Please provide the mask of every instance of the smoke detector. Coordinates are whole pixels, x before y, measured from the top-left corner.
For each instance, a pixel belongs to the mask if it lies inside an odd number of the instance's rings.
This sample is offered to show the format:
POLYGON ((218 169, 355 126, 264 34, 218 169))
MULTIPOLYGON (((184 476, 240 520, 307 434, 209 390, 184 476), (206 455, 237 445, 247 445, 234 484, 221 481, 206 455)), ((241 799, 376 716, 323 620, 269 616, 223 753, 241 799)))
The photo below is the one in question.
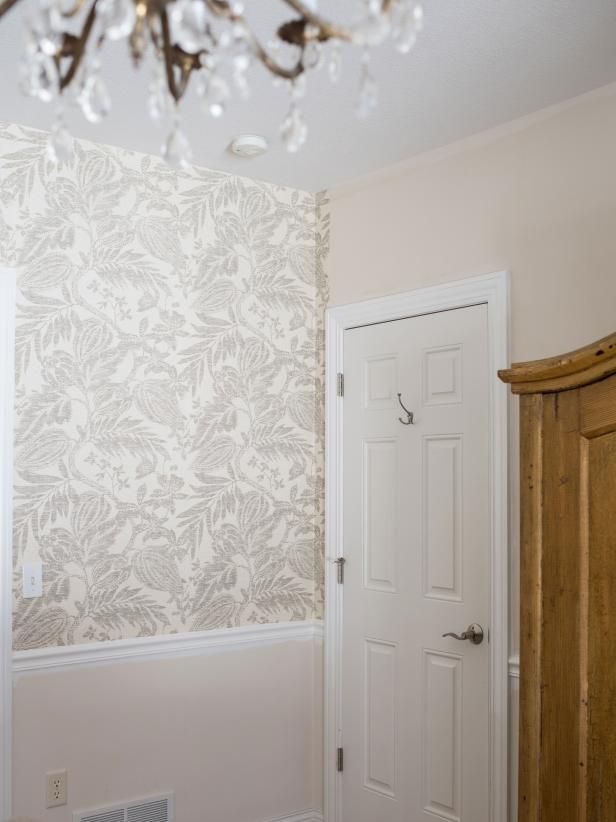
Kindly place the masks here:
POLYGON ((229 145, 229 151, 238 156, 246 158, 253 158, 264 154, 268 148, 267 140, 263 136, 251 134, 242 134, 234 138, 229 145))

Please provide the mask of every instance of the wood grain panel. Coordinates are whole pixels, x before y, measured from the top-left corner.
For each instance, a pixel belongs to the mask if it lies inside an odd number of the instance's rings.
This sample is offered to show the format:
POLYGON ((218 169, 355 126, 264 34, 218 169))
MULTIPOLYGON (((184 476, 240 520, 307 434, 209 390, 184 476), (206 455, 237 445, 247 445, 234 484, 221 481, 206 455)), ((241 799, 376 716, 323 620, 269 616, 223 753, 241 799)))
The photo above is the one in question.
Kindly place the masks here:
POLYGON ((528 395, 520 398, 521 464, 520 468, 521 498, 521 520, 520 571, 523 584, 520 619, 520 670, 524 672, 520 680, 520 720, 519 735, 524 741, 519 750, 518 793, 519 822, 536 822, 539 817, 539 796, 541 705, 541 636, 542 614, 541 579, 542 535, 542 413, 543 395, 528 395))
POLYGON ((590 438, 599 436, 616 430, 616 377, 610 377, 588 386, 581 390, 581 429, 584 436, 590 438))
POLYGON ((542 656, 541 679, 542 696, 541 717, 541 768, 540 773, 541 819, 563 822, 579 822, 577 801, 581 776, 578 762, 580 693, 579 669, 580 651, 580 473, 579 391, 567 391, 554 395, 545 395, 543 401, 543 443, 542 602, 542 640, 544 652, 542 656))
POLYGON ((589 542, 592 547, 589 559, 588 669, 588 770, 587 815, 588 822, 616 820, 616 549, 616 432, 591 440, 589 459, 589 542))

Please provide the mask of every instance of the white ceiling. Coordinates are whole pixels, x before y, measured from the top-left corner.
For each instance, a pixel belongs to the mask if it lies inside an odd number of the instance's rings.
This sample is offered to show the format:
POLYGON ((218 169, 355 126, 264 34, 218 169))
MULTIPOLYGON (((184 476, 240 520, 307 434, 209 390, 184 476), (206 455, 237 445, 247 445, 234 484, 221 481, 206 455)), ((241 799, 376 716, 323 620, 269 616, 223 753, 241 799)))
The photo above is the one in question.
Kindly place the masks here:
MULTIPOLYGON (((616 80, 616 0, 425 0, 426 29, 411 55, 401 56, 387 43, 374 55, 373 66, 381 88, 380 105, 370 120, 357 121, 354 111, 359 56, 354 49, 346 52, 341 83, 331 87, 325 69, 310 77, 305 110, 309 126, 309 142, 299 155, 288 155, 278 140, 278 127, 287 107, 287 90, 273 87, 270 77, 259 66, 251 71, 253 94, 248 101, 235 100, 222 120, 214 120, 203 113, 193 95, 183 103, 185 123, 197 164, 314 191, 332 186, 516 118, 616 80), (230 156, 225 150, 231 138, 242 131, 262 134, 272 141, 270 153, 253 161, 230 156)), ((95 126, 86 122, 77 110, 70 112, 69 125, 76 136, 150 153, 157 153, 165 132, 150 122, 145 109, 145 90, 149 76, 148 66, 135 73, 126 53, 126 43, 106 46, 105 69, 113 100, 113 112, 105 122, 95 126)), ((49 129, 52 113, 48 105, 23 97, 17 89, 17 67, 22 37, 23 4, 24 0, 0 22, 0 119, 49 129)), ((280 0, 245 0, 245 6, 257 29, 265 34, 287 15, 280 0)), ((341 19, 350 18, 361 0, 320 0, 321 11, 341 19)))

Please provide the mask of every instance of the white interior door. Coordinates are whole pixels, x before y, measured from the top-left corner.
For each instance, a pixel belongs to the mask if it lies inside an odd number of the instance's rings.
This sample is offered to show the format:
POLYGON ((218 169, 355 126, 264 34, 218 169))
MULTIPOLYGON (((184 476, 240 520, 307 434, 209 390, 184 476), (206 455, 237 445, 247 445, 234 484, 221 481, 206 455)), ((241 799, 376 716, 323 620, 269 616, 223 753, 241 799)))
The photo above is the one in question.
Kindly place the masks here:
POLYGON ((466 822, 489 822, 489 807, 490 453, 489 386, 487 306, 480 305, 348 330, 344 336, 344 571, 341 675, 342 681, 342 820, 346 822, 432 822, 436 818, 466 822), (482 626, 485 636, 482 644, 442 636, 448 632, 462 633, 471 624, 482 626), (397 394, 414 417, 412 425, 400 404, 397 394))

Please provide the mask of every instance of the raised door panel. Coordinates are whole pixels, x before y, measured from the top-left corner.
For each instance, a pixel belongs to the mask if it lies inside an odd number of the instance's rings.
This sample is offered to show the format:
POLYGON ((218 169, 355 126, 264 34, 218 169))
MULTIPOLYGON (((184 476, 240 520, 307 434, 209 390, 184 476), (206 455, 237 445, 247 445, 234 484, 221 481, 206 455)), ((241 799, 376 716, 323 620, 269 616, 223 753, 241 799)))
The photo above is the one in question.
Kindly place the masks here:
POLYGON ((424 405, 431 405, 452 404, 462 402, 462 344, 426 349, 423 353, 422 379, 423 383, 423 397, 424 405))
POLYGON ((395 407, 397 399, 396 395, 398 382, 398 359, 396 354, 368 357, 364 363, 364 408, 369 409, 386 409, 395 407))
POLYGON ((422 515, 423 547, 422 556, 424 587, 424 595, 429 598, 453 601, 462 601, 462 571, 462 436, 441 436, 436 437, 425 437, 423 441, 423 510, 422 515))
POLYGON ((462 702, 462 660, 460 656, 427 650, 423 653, 423 722, 422 745, 423 779, 423 806, 425 811, 443 819, 457 821, 461 817, 460 786, 461 764, 462 702))
POLYGON ((397 712, 396 705, 397 647, 395 643, 380 640, 366 639, 364 645, 364 736, 364 787, 391 798, 396 797, 396 738, 397 712))
POLYGON ((364 588, 371 590, 392 593, 396 591, 397 497, 395 490, 398 486, 398 456, 397 439, 392 437, 376 437, 365 440, 363 446, 363 552, 364 588))

